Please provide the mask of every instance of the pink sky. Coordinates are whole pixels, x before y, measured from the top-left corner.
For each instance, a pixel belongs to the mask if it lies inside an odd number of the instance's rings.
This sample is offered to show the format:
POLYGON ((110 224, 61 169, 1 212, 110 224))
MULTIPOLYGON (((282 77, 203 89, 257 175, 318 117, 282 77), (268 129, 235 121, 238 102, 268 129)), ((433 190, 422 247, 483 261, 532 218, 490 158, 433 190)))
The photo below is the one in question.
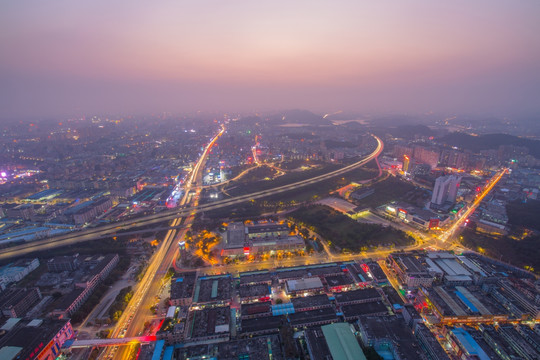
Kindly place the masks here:
POLYGON ((528 114, 540 111, 540 5, 539 1, 435 1, 431 0, 387 1, 212 1, 177 1, 145 2, 121 1, 43 1, 9 0, 0 5, 0 117, 35 115, 64 115, 93 112, 142 112, 210 110, 238 111, 294 107, 326 112, 342 109, 369 112, 418 112, 435 111, 459 113, 528 114))

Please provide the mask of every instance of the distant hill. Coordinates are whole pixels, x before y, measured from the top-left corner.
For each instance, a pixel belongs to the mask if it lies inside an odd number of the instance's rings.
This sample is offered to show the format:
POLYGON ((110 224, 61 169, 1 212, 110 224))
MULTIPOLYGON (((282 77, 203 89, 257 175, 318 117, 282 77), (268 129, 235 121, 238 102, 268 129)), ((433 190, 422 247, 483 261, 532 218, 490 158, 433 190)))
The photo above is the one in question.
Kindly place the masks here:
POLYGON ((237 121, 238 123, 252 126, 256 124, 257 123, 259 123, 263 120, 258 116, 247 116, 241 118, 237 121))
POLYGON ((456 146, 464 149, 468 149, 475 152, 482 150, 495 149, 502 145, 509 145, 527 147, 530 154, 540 159, 540 141, 521 138, 516 136, 504 134, 489 134, 477 136, 472 136, 464 133, 454 132, 438 139, 439 142, 452 146, 456 146))
POLYGON ((389 130, 394 136, 404 138, 413 138, 417 135, 429 137, 435 135, 435 132, 426 125, 402 125, 393 130, 389 130))
POLYGON ((396 126, 396 124, 417 124, 423 120, 419 117, 415 117, 406 115, 393 115, 391 116, 384 116, 376 117, 371 120, 371 124, 377 126, 396 126))
POLYGON ((331 121, 325 119, 320 115, 318 115, 306 110, 287 110, 274 115, 268 118, 273 122, 281 124, 297 124, 320 125, 332 125, 331 121))

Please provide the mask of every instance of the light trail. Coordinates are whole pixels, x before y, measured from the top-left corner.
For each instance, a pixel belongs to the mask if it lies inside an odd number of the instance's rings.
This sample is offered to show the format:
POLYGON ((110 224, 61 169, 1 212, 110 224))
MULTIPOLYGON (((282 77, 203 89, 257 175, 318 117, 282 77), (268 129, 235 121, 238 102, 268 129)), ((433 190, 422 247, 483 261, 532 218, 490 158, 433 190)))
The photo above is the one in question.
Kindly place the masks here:
MULTIPOLYGON (((360 167, 379 156, 384 147, 384 143, 376 136, 372 135, 376 140, 378 144, 375 151, 362 160, 337 170, 308 179, 285 185, 278 187, 215 202, 208 204, 187 208, 171 210, 167 210, 159 213, 139 217, 135 219, 127 220, 78 233, 33 242, 15 246, 0 251, 0 260, 21 256, 34 252, 48 250, 58 247, 96 239, 98 237, 113 233, 113 234, 120 229, 125 230, 134 227, 141 227, 175 219, 179 217, 183 217, 193 215, 198 212, 212 210, 238 204, 247 201, 254 200, 281 193, 297 189, 297 188, 314 184, 343 174, 360 167)), ((200 163, 194 169, 194 171, 199 171, 200 163)), ((204 150, 204 154, 208 153, 209 147, 204 150)), ((189 190, 186 190, 184 197, 189 194, 189 190)), ((192 181, 186 186, 190 187, 192 181)), ((193 172, 190 180, 194 180, 193 179, 193 172)))
MULTIPOLYGON (((171 258, 171 254, 175 254, 176 248, 171 245, 177 240, 177 231, 171 228, 167 233, 162 244, 152 258, 143 278, 139 283, 133 296, 116 325, 111 334, 111 338, 123 337, 127 332, 134 333, 144 326, 144 322, 141 318, 135 319, 136 315, 142 304, 148 304, 152 298, 147 298, 154 295, 149 293, 149 290, 155 282, 158 272, 166 257, 171 258)), ((189 181, 186 185, 185 193, 180 204, 183 205, 188 201, 189 193, 198 176, 202 166, 206 159, 209 150, 226 129, 222 127, 221 131, 214 137, 206 147, 194 168, 191 174, 189 181)), ((127 349, 123 349, 116 355, 119 359, 130 355, 132 343, 128 343, 127 349)), ((104 359, 114 355, 116 348, 109 348, 104 351, 100 358, 104 359)), ((173 220, 172 227, 176 227, 180 225, 183 217, 179 217, 173 220)))
POLYGON ((471 206, 464 212, 460 218, 456 220, 448 230, 442 234, 439 238, 443 243, 450 239, 476 209, 484 199, 507 172, 509 170, 506 168, 500 171, 492 178, 488 184, 484 189, 481 194, 478 195, 471 206))

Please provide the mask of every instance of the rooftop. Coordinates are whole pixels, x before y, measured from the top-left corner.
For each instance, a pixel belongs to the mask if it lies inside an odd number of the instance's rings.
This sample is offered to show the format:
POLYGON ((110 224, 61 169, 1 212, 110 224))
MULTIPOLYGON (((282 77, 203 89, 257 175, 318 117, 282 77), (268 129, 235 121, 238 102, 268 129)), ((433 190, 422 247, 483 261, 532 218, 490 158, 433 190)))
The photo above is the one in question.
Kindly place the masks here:
POLYGON ((381 301, 376 301, 374 302, 369 302, 358 304, 353 304, 345 305, 341 307, 343 313, 346 318, 355 318, 368 315, 383 314, 388 313, 388 309, 386 305, 381 301))
POLYGON ((316 327, 312 328, 305 329, 305 337, 310 353, 310 358, 313 360, 326 360, 331 358, 330 350, 326 341, 324 338, 324 335, 320 327, 316 327))
POLYGON ((242 285, 246 284, 250 284, 262 282, 271 282, 272 280, 272 275, 267 271, 260 271, 256 272, 240 273, 240 282, 242 285))
POLYGON ((300 311, 302 309, 317 307, 330 307, 331 303, 326 294, 322 294, 320 295, 308 296, 304 297, 300 297, 292 298, 291 301, 296 311, 300 311))
POLYGON ((383 281, 387 281, 387 278, 384 272, 379 265, 375 262, 372 262, 367 264, 371 273, 375 278, 376 280, 380 282, 383 281))
POLYGON ((337 293, 335 294, 335 298, 337 303, 342 303, 358 301, 364 301, 373 299, 374 300, 380 300, 381 296, 378 291, 374 288, 365 288, 363 289, 354 290, 337 293))
POLYGON ((323 285, 319 277, 312 277, 308 278, 305 278, 293 280, 288 280, 287 283, 287 287, 289 291, 299 291, 324 288, 323 287, 323 285))
POLYGON ((55 310, 62 311, 64 311, 68 309, 73 303, 81 294, 85 289, 81 288, 75 288, 75 289, 68 293, 62 296, 58 301, 55 306, 55 310))
POLYGON ((242 339, 227 342, 208 344, 199 344, 191 346, 181 347, 176 350, 179 354, 179 359, 197 358, 212 359, 216 359, 218 355, 220 360, 243 360, 252 359, 263 360, 280 359, 284 358, 280 342, 278 335, 266 335, 268 336, 242 339))
POLYGON ((270 286, 267 284, 256 284, 252 285, 246 285, 240 286, 239 290, 239 294, 241 298, 254 297, 264 297, 270 295, 271 291, 270 286))
POLYGON ((339 275, 331 275, 325 276, 325 279, 329 287, 344 286, 353 284, 353 281, 350 276, 349 276, 344 273, 345 274, 339 275))
POLYGON ((337 317, 336 313, 334 309, 330 307, 323 308, 312 310, 300 312, 296 312, 288 315, 290 322, 292 326, 307 326, 314 323, 321 322, 329 322, 336 321, 337 317))
POLYGON ((197 273, 195 272, 185 272, 179 274, 171 279, 171 284, 170 295, 171 299, 176 299, 191 298, 193 295, 197 273))
POLYGON ((265 302, 259 302, 248 304, 242 304, 241 307, 241 315, 244 316, 267 313, 268 314, 272 313, 271 312, 271 304, 270 300, 265 302))
POLYGON ((339 274, 343 272, 340 266, 334 263, 329 263, 327 264, 323 264, 306 266, 302 266, 290 268, 281 268, 276 270, 278 278, 281 280, 294 279, 296 278, 316 276, 322 275, 339 274))
POLYGON ((402 318, 395 316, 379 316, 375 317, 366 317, 360 318, 359 323, 371 341, 376 342, 390 344, 401 359, 414 360, 421 359, 423 355, 424 355, 410 329, 405 324, 402 318))
POLYGON ((247 233, 251 234, 256 233, 273 232, 280 231, 289 231, 289 227, 285 224, 271 223, 258 223, 260 224, 255 224, 246 226, 246 229, 247 233))
POLYGON ((242 333, 252 333, 262 331, 277 331, 279 326, 283 323, 283 317, 279 316, 269 316, 267 317, 260 317, 249 319, 242 319, 241 323, 242 333))
POLYGON ((25 289, 15 288, 10 288, 0 294, 0 309, 4 310, 5 309, 10 309, 18 303, 22 301, 31 291, 36 291, 36 288, 25 289))
POLYGON ((336 323, 332 324, 326 325, 321 328, 333 359, 336 360, 364 360, 366 359, 353 331, 351 324, 345 323, 336 323))
POLYGON ((221 276, 219 277, 209 277, 199 278, 199 279, 195 287, 195 291, 193 299, 193 303, 203 303, 217 301, 229 300, 231 297, 231 288, 232 282, 230 276, 221 276))
MULTIPOLYGON (((18 355, 18 358, 24 359, 29 357, 37 349, 43 349, 68 322, 68 320, 60 320, 44 319, 42 323, 38 326, 20 326, 15 328, 3 336, 0 340, 0 350, 6 347, 10 348, 14 347, 23 348, 18 355)), ((2 350, 7 352, 9 350, 2 350)))
POLYGON ((222 343, 218 345, 219 359, 227 360, 248 359, 267 360, 284 358, 281 345, 280 338, 276 335, 271 335, 267 336, 244 339, 222 343))
POLYGON ((230 317, 231 314, 230 307, 226 307, 222 307, 206 308, 205 309, 191 312, 189 318, 189 333, 191 338, 204 337, 220 333, 229 333, 230 317))

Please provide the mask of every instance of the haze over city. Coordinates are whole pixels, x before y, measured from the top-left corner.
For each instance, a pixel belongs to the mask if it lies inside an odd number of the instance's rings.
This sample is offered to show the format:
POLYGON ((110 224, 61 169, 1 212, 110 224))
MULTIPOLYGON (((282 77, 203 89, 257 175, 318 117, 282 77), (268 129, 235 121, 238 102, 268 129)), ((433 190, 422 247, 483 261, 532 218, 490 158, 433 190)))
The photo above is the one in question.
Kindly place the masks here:
POLYGON ((467 1, 259 1, 217 0, 141 2, 125 1, 7 0, 0 4, 0 360, 499 360, 540 360, 540 1, 467 1))
POLYGON ((0 118, 70 116, 91 113, 142 113, 210 111, 256 111, 295 108, 303 108, 322 113, 342 110, 369 113, 424 113, 432 111, 441 113, 528 117, 540 113, 540 23, 538 19, 540 4, 536 1, 440 1, 416 0, 404 2, 318 1, 276 1, 268 2, 222 1, 170 1, 163 3, 136 3, 124 1, 52 1, 43 2, 7 1, 0 6, 0 118))

